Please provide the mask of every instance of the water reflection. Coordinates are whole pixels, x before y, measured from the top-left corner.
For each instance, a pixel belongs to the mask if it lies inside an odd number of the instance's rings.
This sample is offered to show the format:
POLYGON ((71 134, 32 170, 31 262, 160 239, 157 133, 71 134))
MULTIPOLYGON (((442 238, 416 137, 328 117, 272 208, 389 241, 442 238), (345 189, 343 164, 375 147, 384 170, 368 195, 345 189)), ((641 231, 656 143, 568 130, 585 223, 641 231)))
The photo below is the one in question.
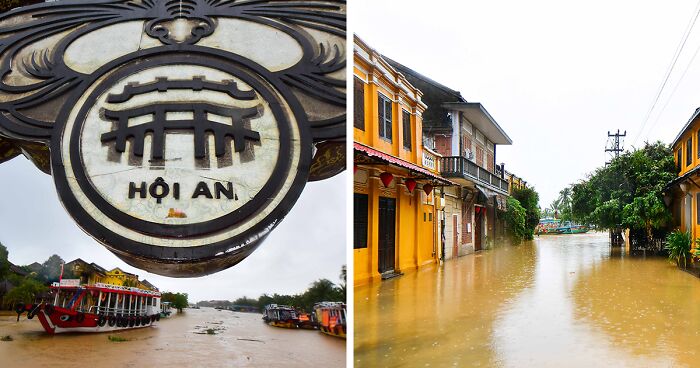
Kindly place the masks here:
POLYGON ((531 243, 516 247, 505 247, 448 261, 444 268, 431 267, 391 280, 355 289, 355 359, 357 367, 448 366, 556 367, 623 366, 695 366, 699 354, 695 353, 700 332, 700 280, 681 271, 659 258, 632 258, 610 251, 605 234, 582 234, 578 235, 540 237, 531 243))
POLYGON ((488 253, 463 257, 446 263, 443 268, 434 266, 426 267, 398 278, 355 289, 355 360, 358 367, 444 366, 467 365, 493 366, 497 360, 492 345, 493 326, 496 319, 508 306, 519 292, 532 286, 535 263, 534 247, 529 246, 502 248, 495 252, 499 256, 492 256, 488 253))

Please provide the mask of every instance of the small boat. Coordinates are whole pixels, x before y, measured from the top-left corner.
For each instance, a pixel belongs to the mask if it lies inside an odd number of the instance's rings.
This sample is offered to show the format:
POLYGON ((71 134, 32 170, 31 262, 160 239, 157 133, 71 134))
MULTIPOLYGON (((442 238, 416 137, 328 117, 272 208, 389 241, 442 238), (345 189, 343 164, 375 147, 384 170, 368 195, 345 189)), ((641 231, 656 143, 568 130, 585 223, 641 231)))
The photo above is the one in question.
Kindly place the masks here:
POLYGON ((160 320, 161 295, 159 292, 137 288, 98 283, 92 285, 68 284, 64 285, 54 282, 49 289, 54 296, 53 304, 43 302, 36 304, 17 303, 16 310, 19 319, 23 313, 27 311, 27 318, 31 319, 36 316, 47 333, 51 334, 67 332, 102 332, 147 327, 160 320))
POLYGON ((321 302, 314 305, 314 311, 318 325, 320 331, 325 334, 342 338, 346 338, 346 304, 341 302, 321 302))
POLYGON ((304 313, 300 311, 297 311, 298 316, 298 320, 297 327, 303 329, 315 329, 317 328, 317 324, 314 317, 314 314, 304 313))
POLYGON ((560 220, 552 218, 546 218, 542 219, 541 218, 534 232, 538 235, 543 234, 557 234, 557 230, 560 226, 560 220))
POLYGON ((556 231, 559 234, 574 234, 585 233, 589 231, 589 227, 582 225, 576 225, 572 224, 570 221, 566 221, 563 226, 557 228, 556 231))
POLYGON ((170 316, 172 312, 171 302, 163 302, 161 304, 161 308, 160 313, 159 313, 161 318, 166 318, 170 316))
POLYGON ((286 328, 298 328, 299 319, 296 310, 290 306, 273 304, 270 304, 265 306, 262 317, 264 322, 271 326, 286 328))

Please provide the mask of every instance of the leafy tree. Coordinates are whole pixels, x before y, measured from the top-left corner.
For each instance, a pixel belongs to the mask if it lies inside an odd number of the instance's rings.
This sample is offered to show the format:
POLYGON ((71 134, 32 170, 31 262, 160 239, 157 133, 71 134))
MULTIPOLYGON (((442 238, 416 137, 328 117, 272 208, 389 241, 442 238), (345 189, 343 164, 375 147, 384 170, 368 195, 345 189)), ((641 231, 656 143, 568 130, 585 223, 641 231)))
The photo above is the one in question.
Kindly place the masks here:
POLYGON ((516 199, 525 210, 526 219, 525 224, 526 230, 525 239, 530 240, 534 238, 534 231, 540 220, 540 211, 538 203, 539 199, 538 193, 534 189, 527 187, 518 189, 514 189, 512 193, 512 198, 516 199))
POLYGON ((42 265, 42 270, 40 274, 47 282, 57 282, 61 273, 61 265, 65 263, 63 259, 59 255, 54 254, 47 259, 42 265))
POLYGON ((653 230, 663 229, 669 222, 672 216, 663 201, 663 191, 668 182, 675 178, 674 158, 670 148, 662 142, 646 143, 643 148, 622 154, 608 165, 597 169, 585 180, 572 186, 571 202, 573 218, 578 221, 595 224, 600 228, 610 229, 620 226, 644 232, 649 240, 652 236, 653 230))
POLYGON ((256 299, 249 298, 245 296, 244 297, 234 300, 233 303, 234 305, 249 306, 256 306, 258 302, 256 299))
POLYGON ((5 305, 13 305, 19 302, 28 303, 34 302, 37 296, 45 292, 49 289, 40 282, 34 279, 29 277, 25 278, 22 278, 18 285, 13 288, 2 298, 5 305))
POLYGON ((8 252, 7 248, 0 242, 0 281, 8 278, 10 271, 10 264, 8 258, 9 253, 8 252))
POLYGON ((525 208, 521 206, 518 200, 509 197, 506 203, 507 211, 503 214, 507 227, 508 236, 515 242, 518 243, 527 237, 528 231, 526 227, 526 212, 525 208))
POLYGON ((346 300, 347 279, 347 269, 346 265, 343 265, 341 269, 340 278, 341 282, 339 287, 342 294, 342 300, 346 300))
POLYGON ((188 298, 188 293, 180 293, 164 292, 161 296, 161 302, 170 302, 172 307, 177 309, 178 313, 181 313, 183 309, 189 307, 188 298))

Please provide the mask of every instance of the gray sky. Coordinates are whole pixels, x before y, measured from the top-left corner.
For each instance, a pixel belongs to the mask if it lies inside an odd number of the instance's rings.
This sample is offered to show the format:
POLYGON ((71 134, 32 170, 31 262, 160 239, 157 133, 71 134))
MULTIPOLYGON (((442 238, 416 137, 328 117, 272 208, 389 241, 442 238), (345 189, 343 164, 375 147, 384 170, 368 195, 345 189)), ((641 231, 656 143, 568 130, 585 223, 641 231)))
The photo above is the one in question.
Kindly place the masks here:
POLYGON ((354 0, 349 8, 352 30, 378 51, 449 87, 460 91, 469 102, 481 102, 513 140, 513 146, 498 146, 497 161, 506 163, 506 169, 534 184, 540 195, 540 204, 547 207, 565 185, 579 180, 606 161, 605 148, 608 130, 628 130, 624 148, 630 148, 638 133, 637 148, 646 140, 670 143, 700 103, 700 57, 690 63, 700 44, 700 20, 689 38, 655 110, 642 133, 642 126, 678 44, 698 3, 692 0, 660 1, 541 1, 430 1, 403 0, 399 3, 391 0, 354 0), (684 78, 680 79, 687 65, 691 65, 684 78), (669 98, 678 83, 676 94, 669 98))
POLYGON ((23 265, 36 261, 41 263, 54 253, 69 261, 79 257, 89 262, 94 262, 108 269, 118 267, 147 279, 163 291, 187 292, 191 302, 214 299, 233 299, 243 296, 256 297, 263 293, 298 293, 304 291, 310 283, 320 278, 326 278, 338 284, 341 266, 345 264, 346 228, 346 172, 328 180, 307 184, 303 193, 290 213, 255 252, 238 265, 215 274, 199 278, 180 279, 154 275, 127 265, 101 245, 80 230, 60 204, 52 178, 36 169, 28 160, 21 156, 0 165, 0 241, 8 248, 10 261, 16 264, 23 265))

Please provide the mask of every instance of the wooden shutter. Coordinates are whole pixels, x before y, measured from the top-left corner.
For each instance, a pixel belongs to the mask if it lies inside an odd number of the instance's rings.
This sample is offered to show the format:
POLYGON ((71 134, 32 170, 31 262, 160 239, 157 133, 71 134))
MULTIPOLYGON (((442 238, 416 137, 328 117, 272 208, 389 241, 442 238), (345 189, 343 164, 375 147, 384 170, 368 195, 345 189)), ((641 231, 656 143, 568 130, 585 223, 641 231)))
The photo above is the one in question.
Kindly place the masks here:
POLYGON ((363 130, 365 129, 365 119, 364 96, 364 84, 362 80, 356 77, 354 79, 354 127, 363 130))

